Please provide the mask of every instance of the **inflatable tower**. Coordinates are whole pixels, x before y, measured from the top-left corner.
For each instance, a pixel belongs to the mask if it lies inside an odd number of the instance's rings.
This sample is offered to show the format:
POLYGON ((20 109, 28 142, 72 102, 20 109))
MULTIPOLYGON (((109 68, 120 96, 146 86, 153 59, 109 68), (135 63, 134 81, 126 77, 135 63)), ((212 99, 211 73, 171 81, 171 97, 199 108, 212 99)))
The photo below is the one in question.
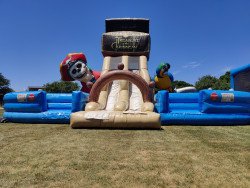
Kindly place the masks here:
POLYGON ((118 18, 114 19, 106 19, 106 31, 102 36, 102 53, 104 57, 101 77, 96 81, 92 87, 89 98, 89 102, 86 104, 85 111, 76 112, 71 114, 70 124, 72 128, 125 128, 148 129, 159 129, 161 126, 160 119, 160 115, 154 112, 154 106, 152 102, 152 89, 149 87, 150 83, 150 77, 148 71, 147 61, 149 57, 150 51, 149 19, 127 18, 118 18))
POLYGON ((231 88, 232 88, 236 91, 243 91, 250 92, 250 64, 244 66, 230 71, 230 80, 231 88))

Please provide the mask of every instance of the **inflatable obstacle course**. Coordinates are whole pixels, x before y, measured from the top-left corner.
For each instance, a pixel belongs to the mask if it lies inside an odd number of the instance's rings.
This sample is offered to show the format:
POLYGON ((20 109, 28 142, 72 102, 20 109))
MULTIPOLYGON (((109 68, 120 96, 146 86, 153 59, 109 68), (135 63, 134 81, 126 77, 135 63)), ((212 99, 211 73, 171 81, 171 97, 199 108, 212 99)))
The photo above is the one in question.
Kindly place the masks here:
MULTIPOLYGON (((101 76, 95 76, 90 85, 92 88, 89 95, 82 92, 76 91, 69 94, 47 93, 43 91, 25 92, 17 92, 9 93, 4 96, 4 117, 7 121, 25 123, 70 123, 71 128, 109 128, 142 129, 160 129, 161 125, 250 125, 250 64, 240 68, 231 71, 231 88, 235 91, 209 90, 204 90, 197 92, 194 87, 181 88, 176 90, 177 93, 169 93, 165 87, 160 88, 158 93, 153 96, 152 85, 148 70, 148 61, 150 50, 149 19, 128 18, 106 19, 106 32, 102 36, 102 53, 104 57, 103 62, 101 76)), ((86 66, 86 57, 81 53, 69 54, 65 60, 66 69, 61 70, 67 78, 69 69, 76 72, 86 66), (82 56, 81 67, 79 60, 73 57, 82 56)), ((87 87, 88 84, 84 82, 83 87, 87 87)), ((77 76, 72 72, 73 76, 77 76)))
POLYGON ((169 93, 166 91, 160 91, 156 96, 156 102, 155 106, 157 112, 161 114, 161 121, 162 125, 245 125, 250 124, 250 92, 232 91, 210 90, 203 90, 198 93, 169 93))
POLYGON ((76 112, 84 109, 86 102, 88 99, 88 95, 82 92, 76 91, 68 94, 64 93, 47 93, 43 91, 33 91, 29 92, 15 92, 9 93, 4 96, 4 109, 5 111, 3 115, 4 118, 11 122, 22 123, 69 123, 70 115, 72 112, 76 112))

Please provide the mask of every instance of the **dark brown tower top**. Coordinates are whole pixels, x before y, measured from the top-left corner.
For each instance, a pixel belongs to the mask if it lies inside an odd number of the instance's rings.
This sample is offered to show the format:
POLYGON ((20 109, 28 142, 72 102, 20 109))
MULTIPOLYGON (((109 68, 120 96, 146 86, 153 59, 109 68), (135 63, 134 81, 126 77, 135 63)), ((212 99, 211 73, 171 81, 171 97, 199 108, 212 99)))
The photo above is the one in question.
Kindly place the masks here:
POLYGON ((106 32, 124 31, 134 31, 146 33, 149 33, 149 19, 139 18, 110 18, 112 19, 107 19, 105 20, 106 26, 106 32))

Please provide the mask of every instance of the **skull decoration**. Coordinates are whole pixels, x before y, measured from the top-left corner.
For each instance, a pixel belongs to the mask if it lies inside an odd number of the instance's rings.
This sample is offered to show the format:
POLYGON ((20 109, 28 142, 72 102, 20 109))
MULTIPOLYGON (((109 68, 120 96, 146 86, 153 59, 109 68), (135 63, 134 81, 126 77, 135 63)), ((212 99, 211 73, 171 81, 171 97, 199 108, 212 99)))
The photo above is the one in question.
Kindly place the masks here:
POLYGON ((93 84, 100 75, 99 73, 91 70, 87 65, 87 61, 85 55, 82 53, 70 53, 72 54, 68 54, 66 58, 61 62, 60 67, 61 79, 64 81, 72 81, 77 80, 81 82, 83 87, 82 90, 82 91, 87 92, 89 92, 89 90, 84 90, 84 87, 88 87, 86 85, 87 82, 92 82, 93 84))
POLYGON ((83 61, 79 60, 77 61, 70 67, 68 71, 69 71, 69 75, 75 80, 77 80, 81 81, 81 79, 88 73, 86 72, 88 68, 87 67, 85 63, 83 61))
POLYGON ((67 56, 60 65, 60 70, 62 78, 62 80, 67 81, 71 81, 75 80, 82 81, 88 81, 93 77, 91 71, 87 66, 87 63, 85 55, 82 53, 71 53, 73 54, 68 54, 67 56))

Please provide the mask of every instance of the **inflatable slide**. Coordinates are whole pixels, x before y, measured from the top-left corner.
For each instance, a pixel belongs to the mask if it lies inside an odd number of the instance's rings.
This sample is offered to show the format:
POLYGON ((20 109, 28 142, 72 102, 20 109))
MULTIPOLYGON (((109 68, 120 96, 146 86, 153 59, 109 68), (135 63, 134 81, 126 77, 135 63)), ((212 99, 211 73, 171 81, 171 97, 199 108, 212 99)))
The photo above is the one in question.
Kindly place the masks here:
POLYGON ((102 72, 100 78, 96 81, 91 90, 89 98, 89 103, 86 104, 85 111, 81 111, 71 114, 70 124, 72 128, 114 128, 159 129, 161 125, 160 122, 160 115, 154 112, 154 105, 152 101, 152 89, 149 87, 150 83, 150 77, 148 72, 147 61, 149 57, 150 45, 150 37, 148 32, 149 24, 149 20, 145 19, 112 19, 106 20, 106 33, 103 34, 102 41, 102 51, 104 58, 102 72))

